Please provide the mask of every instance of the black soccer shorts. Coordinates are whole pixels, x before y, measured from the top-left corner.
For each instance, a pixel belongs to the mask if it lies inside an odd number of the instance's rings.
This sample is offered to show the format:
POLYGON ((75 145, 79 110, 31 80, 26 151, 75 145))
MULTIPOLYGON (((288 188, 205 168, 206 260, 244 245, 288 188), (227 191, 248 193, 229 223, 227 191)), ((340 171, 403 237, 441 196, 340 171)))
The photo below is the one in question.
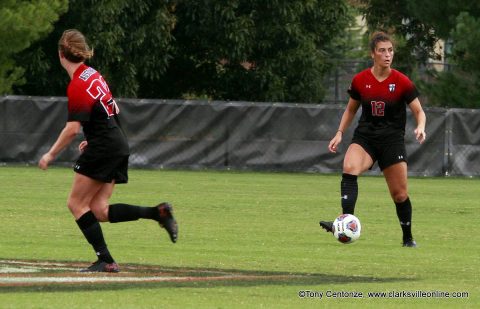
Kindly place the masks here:
POLYGON ((374 162, 378 162, 379 167, 382 171, 386 168, 394 164, 401 162, 405 162, 408 164, 406 149, 405 144, 398 144, 386 145, 380 144, 370 143, 365 138, 355 137, 352 141, 352 143, 355 143, 361 146, 371 157, 374 162))
POLYGON ((109 183, 115 180, 115 184, 128 183, 128 160, 129 156, 99 157, 94 157, 84 152, 78 159, 74 167, 74 171, 78 173, 102 182, 109 183))

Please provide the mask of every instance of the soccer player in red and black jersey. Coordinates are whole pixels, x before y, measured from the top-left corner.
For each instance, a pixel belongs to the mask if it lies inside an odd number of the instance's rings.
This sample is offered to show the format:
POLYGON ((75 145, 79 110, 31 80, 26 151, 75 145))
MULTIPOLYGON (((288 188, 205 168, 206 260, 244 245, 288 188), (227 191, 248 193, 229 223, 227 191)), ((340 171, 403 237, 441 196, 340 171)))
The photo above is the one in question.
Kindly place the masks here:
POLYGON ((46 170, 48 166, 63 149, 71 143, 83 127, 85 139, 79 146, 81 154, 74 166, 75 176, 67 204, 85 238, 91 244, 97 255, 97 261, 82 271, 95 272, 118 272, 119 268, 112 257, 105 242, 99 221, 112 223, 136 220, 141 218, 154 220, 167 230, 172 242, 177 242, 178 228, 171 205, 165 202, 153 207, 145 207, 119 203, 110 205, 108 201, 113 192, 115 184, 126 183, 128 179, 128 169, 129 147, 125 134, 121 128, 118 116, 120 110, 111 93, 107 84, 99 72, 83 63, 93 56, 93 52, 88 45, 83 34, 77 30, 71 29, 65 31, 59 41, 59 52, 60 63, 67 72, 71 80, 67 88, 68 104, 68 116, 66 125, 49 151, 43 155, 39 162, 39 168, 46 170))
MULTIPOLYGON (((391 68, 394 54, 393 44, 388 34, 381 32, 375 32, 372 36, 370 42, 371 56, 373 60, 374 66, 355 75, 348 91, 350 96, 346 109, 343 115, 337 132, 329 144, 329 151, 335 153, 345 131, 350 125, 360 107, 362 112, 351 143, 344 157, 341 185, 341 205, 344 214, 353 214, 358 193, 357 177, 369 169, 377 162, 386 180, 392 198, 396 206, 396 210, 403 234, 403 247, 417 247, 411 231, 412 206, 407 192, 407 157, 404 140, 406 121, 406 106, 410 108, 417 124, 414 133, 419 143, 423 143, 426 137, 425 129, 426 117, 418 98, 419 94, 415 86, 408 77, 396 70, 391 68)), ((332 221, 320 221, 320 225, 327 231, 332 232, 332 221)))

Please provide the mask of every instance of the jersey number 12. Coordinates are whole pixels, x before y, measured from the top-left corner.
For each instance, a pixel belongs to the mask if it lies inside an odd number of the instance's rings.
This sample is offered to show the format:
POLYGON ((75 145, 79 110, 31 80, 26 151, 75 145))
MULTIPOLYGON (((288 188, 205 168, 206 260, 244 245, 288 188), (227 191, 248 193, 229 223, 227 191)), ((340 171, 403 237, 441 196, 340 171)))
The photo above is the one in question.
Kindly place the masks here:
POLYGON ((372 115, 373 116, 379 117, 383 117, 384 116, 385 108, 385 102, 381 101, 371 101, 372 115))

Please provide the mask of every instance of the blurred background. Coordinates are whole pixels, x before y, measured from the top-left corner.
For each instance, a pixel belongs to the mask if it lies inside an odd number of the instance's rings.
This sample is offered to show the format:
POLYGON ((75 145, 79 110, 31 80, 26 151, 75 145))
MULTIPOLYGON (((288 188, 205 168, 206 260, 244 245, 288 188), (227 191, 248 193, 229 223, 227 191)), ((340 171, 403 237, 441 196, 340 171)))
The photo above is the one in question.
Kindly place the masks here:
MULTIPOLYGON (((354 74, 371 65, 367 41, 373 31, 382 30, 392 34, 396 43, 393 67, 407 74, 421 92, 421 101, 427 113, 428 142, 420 148, 412 138, 413 124, 408 120, 406 140, 411 159, 410 172, 415 175, 455 175, 480 176, 480 166, 474 164, 480 157, 480 59, 476 53, 480 48, 480 2, 461 0, 443 1, 317 0, 231 0, 132 1, 124 0, 70 0, 16 1, 0 0, 0 162, 33 163, 61 129, 65 121, 67 75, 58 62, 57 42, 64 30, 76 27, 85 34, 96 55, 87 63, 102 72, 118 102, 122 103, 122 113, 132 149, 132 165, 152 167, 225 168, 341 172, 341 155, 332 156, 325 148, 335 131, 348 98, 347 89, 354 74)), ((63 162, 70 162, 77 154, 73 148, 64 152, 63 162)))

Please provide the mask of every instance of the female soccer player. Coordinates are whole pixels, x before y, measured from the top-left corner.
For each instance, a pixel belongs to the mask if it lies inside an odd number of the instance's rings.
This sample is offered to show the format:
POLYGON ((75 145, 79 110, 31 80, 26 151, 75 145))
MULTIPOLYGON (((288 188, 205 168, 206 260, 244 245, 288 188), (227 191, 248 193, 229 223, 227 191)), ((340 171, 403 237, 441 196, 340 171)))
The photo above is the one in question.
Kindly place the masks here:
MULTIPOLYGON (((344 214, 353 214, 358 193, 357 177, 370 168, 376 161, 384 175, 392 198, 396 206, 396 210, 403 234, 403 247, 416 247, 411 230, 412 207, 407 190, 407 157, 404 139, 406 122, 406 105, 410 108, 417 124, 414 134, 419 143, 423 143, 426 137, 425 129, 426 117, 418 98, 419 93, 413 83, 403 73, 391 68, 394 52, 392 41, 385 32, 375 32, 372 36, 370 42, 371 55, 374 66, 355 75, 348 91, 350 96, 346 109, 341 119, 338 130, 329 144, 329 151, 335 153, 342 139, 343 132, 349 127, 360 106, 362 107, 362 113, 350 145, 344 157, 341 185, 341 205, 344 214)), ((321 227, 330 232, 332 231, 332 222, 326 221, 320 221, 321 227)))
POLYGON ((118 272, 119 268, 112 257, 105 242, 99 222, 104 222, 108 221, 112 223, 136 220, 140 218, 156 220, 168 233, 172 242, 176 243, 178 231, 177 223, 172 214, 173 210, 169 203, 161 203, 154 207, 144 207, 125 204, 117 204, 109 205, 108 201, 113 192, 115 184, 126 183, 128 179, 128 169, 129 147, 125 136, 122 130, 117 116, 120 111, 103 77, 94 69, 88 66, 84 62, 93 56, 93 52, 88 45, 83 34, 74 28, 64 32, 59 41, 58 48, 60 63, 67 72, 71 80, 67 88, 68 104, 68 116, 66 125, 49 151, 43 155, 38 165, 41 169, 46 170, 48 166, 62 150, 72 142, 82 127, 86 140, 79 144, 81 154, 74 166, 75 176, 67 204, 85 238, 92 246, 96 253, 98 260, 82 271, 95 272, 118 272))

